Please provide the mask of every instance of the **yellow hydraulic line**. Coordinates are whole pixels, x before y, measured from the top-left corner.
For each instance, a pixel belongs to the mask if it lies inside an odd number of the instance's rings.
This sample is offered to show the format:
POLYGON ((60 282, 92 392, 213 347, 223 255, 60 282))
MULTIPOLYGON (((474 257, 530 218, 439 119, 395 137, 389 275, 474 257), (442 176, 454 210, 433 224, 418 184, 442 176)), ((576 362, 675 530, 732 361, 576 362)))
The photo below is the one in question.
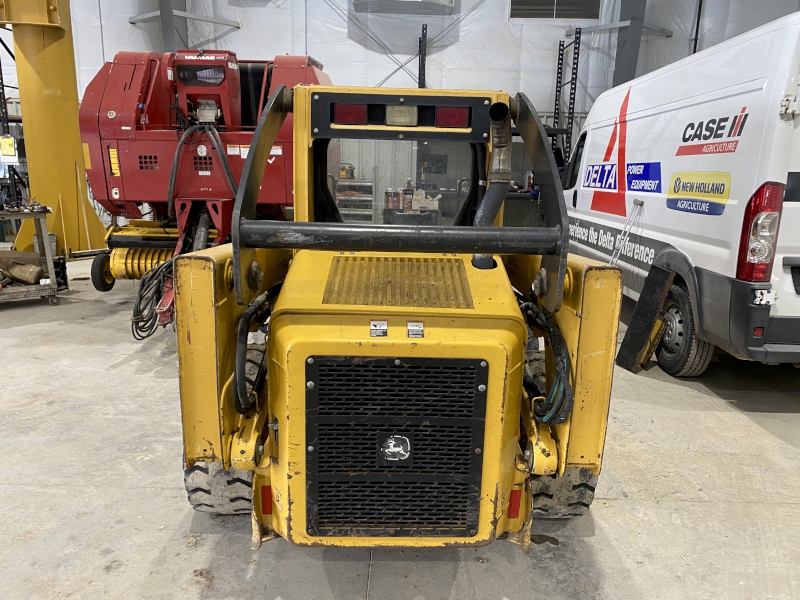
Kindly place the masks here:
MULTIPOLYGON (((0 5, 0 24, 12 26, 21 106, 23 120, 32 199, 53 209, 47 220, 48 230, 57 236, 57 253, 105 248, 104 227, 88 200, 84 158, 79 131, 79 106, 69 0, 1 0, 0 5)), ((13 246, 18 250, 33 250, 33 228, 31 220, 25 220, 13 246)))

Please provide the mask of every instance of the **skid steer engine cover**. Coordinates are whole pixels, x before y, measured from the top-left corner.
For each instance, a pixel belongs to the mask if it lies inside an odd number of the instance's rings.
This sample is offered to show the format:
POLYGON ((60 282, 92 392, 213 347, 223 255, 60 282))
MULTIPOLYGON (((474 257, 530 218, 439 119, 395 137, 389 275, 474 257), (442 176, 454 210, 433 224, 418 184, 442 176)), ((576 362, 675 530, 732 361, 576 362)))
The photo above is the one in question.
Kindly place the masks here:
POLYGON ((278 423, 278 460, 272 464, 271 479, 279 531, 296 544, 335 542, 343 537, 437 537, 454 543, 491 541, 502 509, 500 495, 510 487, 513 474, 502 466, 514 462, 519 419, 519 398, 507 397, 508 391, 520 388, 527 330, 503 269, 481 272, 471 266, 469 256, 358 254, 300 251, 292 264, 270 323, 270 397, 281 399, 272 406, 278 423), (508 415, 509 405, 517 416, 508 415))

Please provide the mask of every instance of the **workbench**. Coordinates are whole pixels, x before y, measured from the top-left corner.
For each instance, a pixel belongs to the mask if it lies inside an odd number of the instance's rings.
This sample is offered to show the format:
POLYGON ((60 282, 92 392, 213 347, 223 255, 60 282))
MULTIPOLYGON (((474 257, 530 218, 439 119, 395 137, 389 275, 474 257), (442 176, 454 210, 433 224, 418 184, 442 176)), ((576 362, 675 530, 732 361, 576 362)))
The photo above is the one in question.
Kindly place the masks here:
POLYGON ((20 300, 47 297, 50 305, 58 305, 60 301, 57 295, 58 291, 58 285, 54 263, 54 259, 47 228, 46 219, 50 209, 38 211, 28 210, 12 211, 0 210, 0 220, 15 220, 34 219, 34 225, 39 247, 38 251, 41 259, 45 262, 45 273, 39 285, 28 285, 18 284, 0 289, 0 301, 20 300))

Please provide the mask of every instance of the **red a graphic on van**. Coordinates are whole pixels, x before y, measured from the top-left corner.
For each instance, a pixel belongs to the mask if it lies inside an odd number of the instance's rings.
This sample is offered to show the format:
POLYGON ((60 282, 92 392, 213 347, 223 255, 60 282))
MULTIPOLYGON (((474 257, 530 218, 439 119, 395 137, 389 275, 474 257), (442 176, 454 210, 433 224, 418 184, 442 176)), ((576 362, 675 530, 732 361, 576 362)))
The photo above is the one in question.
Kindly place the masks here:
MULTIPOLYGON (((593 192, 591 204, 591 210, 623 216, 626 216, 625 196, 626 192, 626 177, 617 177, 617 191, 606 191, 598 190, 593 192)), ((624 173, 626 162, 627 111, 630 94, 630 88, 622 103, 618 120, 615 122, 607 148, 602 163, 608 163, 611 159, 615 144, 617 147, 617 159, 616 164, 622 166, 622 172, 624 173)))

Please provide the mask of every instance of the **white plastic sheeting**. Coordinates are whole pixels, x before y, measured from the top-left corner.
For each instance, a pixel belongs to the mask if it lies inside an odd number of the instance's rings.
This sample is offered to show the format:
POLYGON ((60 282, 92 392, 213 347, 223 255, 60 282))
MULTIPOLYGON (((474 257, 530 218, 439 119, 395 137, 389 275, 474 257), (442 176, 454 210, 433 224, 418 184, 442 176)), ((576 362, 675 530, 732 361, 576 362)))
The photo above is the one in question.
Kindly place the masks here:
MULTIPOLYGON (((645 21, 670 29, 675 33, 671 39, 652 35, 643 37, 637 71, 637 75, 643 75, 690 55, 693 51, 698 4, 698 0, 648 0, 645 21)), ((703 0, 697 48, 699 51, 799 10, 800 0, 703 0)))
MULTIPOLYGON (((232 49, 241 58, 269 58, 281 53, 309 54, 324 64, 334 83, 373 86, 383 82, 386 86, 414 87, 418 60, 412 59, 403 70, 397 68, 416 53, 422 23, 428 24, 429 48, 426 83, 433 88, 483 88, 525 92, 541 112, 552 112, 558 44, 567 29, 599 23, 594 21, 508 19, 510 0, 459 0, 452 16, 371 14, 356 12, 349 0, 187 0, 187 11, 237 21, 241 29, 197 21, 189 21, 189 43, 195 47, 232 49)), ((78 80, 81 93, 105 61, 111 60, 117 51, 162 51, 159 20, 131 26, 129 17, 158 9, 158 0, 71 0, 78 80)), ((637 73, 644 74, 690 54, 698 0, 649 0, 646 21, 674 30, 673 38, 644 35, 637 73)), ((704 0, 699 49, 707 47, 799 9, 800 0, 704 0)), ((587 111, 596 97, 611 85, 617 33, 607 31, 584 35, 582 44, 576 110, 587 111)), ((602 0, 600 23, 618 21, 618 0, 602 0)), ((6 85, 16 86, 15 68, 9 57, 1 55, 6 85)), ((11 32, 0 31, 4 40, 11 46, 11 32)), ((16 90, 6 89, 10 97, 17 97, 16 90)))

